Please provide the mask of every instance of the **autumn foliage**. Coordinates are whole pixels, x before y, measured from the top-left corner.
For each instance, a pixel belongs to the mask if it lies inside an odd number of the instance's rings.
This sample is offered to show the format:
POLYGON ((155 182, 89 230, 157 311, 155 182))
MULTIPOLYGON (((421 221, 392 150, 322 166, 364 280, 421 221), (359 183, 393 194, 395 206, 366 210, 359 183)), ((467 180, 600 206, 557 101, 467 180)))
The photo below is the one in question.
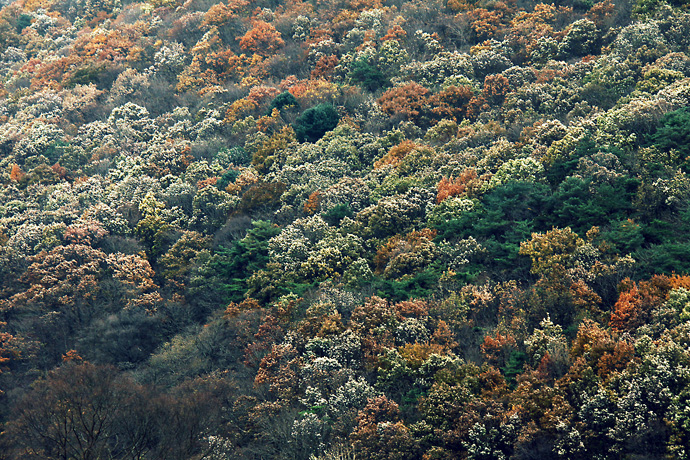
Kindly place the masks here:
POLYGON ((461 196, 466 192, 468 184, 477 178, 477 174, 475 170, 471 169, 467 169, 457 178, 442 178, 437 185, 438 191, 436 200, 439 204, 447 198, 455 196, 461 196))
POLYGON ((529 0, 380 1, 114 0, 21 0, 0 5, 0 460, 139 459, 411 460, 688 458, 690 439, 690 112, 690 11, 682 0, 536 2, 529 0))
POLYGON ((239 44, 242 49, 262 55, 270 55, 285 44, 280 34, 273 25, 261 20, 257 20, 252 25, 252 29, 239 39, 239 44))

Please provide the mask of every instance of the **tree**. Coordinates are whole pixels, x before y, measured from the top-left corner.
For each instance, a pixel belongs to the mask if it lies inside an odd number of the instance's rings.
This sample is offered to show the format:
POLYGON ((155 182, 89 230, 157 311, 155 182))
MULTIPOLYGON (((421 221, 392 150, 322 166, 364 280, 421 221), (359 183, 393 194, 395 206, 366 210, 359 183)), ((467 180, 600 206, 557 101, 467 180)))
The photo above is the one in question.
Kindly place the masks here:
POLYGON ((9 435, 13 443, 13 451, 18 457, 29 458, 61 459, 76 458, 94 460, 101 458, 136 459, 146 455, 155 439, 155 426, 150 413, 139 410, 144 407, 151 407, 149 396, 142 387, 117 372, 114 368, 97 366, 77 361, 69 362, 48 374, 47 378, 38 380, 17 406, 15 414, 8 427, 9 435))
POLYGON ((139 210, 143 217, 137 224, 135 231, 147 246, 147 254, 153 259, 158 258, 163 252, 170 239, 171 226, 162 219, 161 212, 166 206, 163 202, 156 199, 153 193, 149 191, 139 205, 139 210))
POLYGON ((15 182, 19 183, 23 182, 26 175, 17 164, 13 164, 11 170, 10 175, 10 179, 15 182))
POLYGON ((317 62, 315 66, 310 75, 311 79, 319 79, 321 78, 330 81, 335 68, 338 63, 338 58, 334 54, 329 56, 322 56, 317 62))
POLYGON ((643 280, 636 283, 628 279, 623 281, 619 297, 611 313, 610 322, 612 329, 619 331, 630 331, 650 322, 654 310, 667 300, 672 289, 681 287, 687 289, 690 285, 690 280, 684 276, 677 276, 656 275, 648 280, 643 280))
POLYGON ((257 386, 263 385, 268 387, 269 391, 277 397, 284 398, 294 397, 300 383, 300 368, 304 365, 303 360, 298 354, 296 349, 291 345, 274 345, 271 350, 261 361, 259 369, 253 383, 257 386))
POLYGON ((239 200, 238 198, 218 189, 212 186, 207 186, 198 191, 193 200, 193 225, 204 231, 214 231, 222 226, 226 221, 231 211, 235 206, 239 200))
POLYGON ((407 231, 424 215, 427 206, 433 199, 434 192, 419 188, 410 188, 406 193, 398 194, 382 198, 377 204, 368 207, 356 214, 356 221, 362 225, 362 236, 367 237, 383 238, 407 231))
POLYGON ((613 179, 611 183, 605 182, 597 184, 591 177, 584 177, 570 176, 562 182, 552 196, 552 223, 557 226, 567 224, 579 232, 583 232, 594 226, 602 226, 607 224, 612 220, 628 217, 632 206, 632 197, 640 184, 636 178, 624 177, 613 179))
POLYGON ((396 167, 400 165, 406 156, 416 149, 421 147, 421 146, 409 140, 404 140, 403 142, 390 148, 389 152, 374 163, 374 168, 380 168, 391 165, 396 167))
POLYGON ((437 199, 436 200, 439 204, 447 198, 457 196, 462 196, 466 192, 469 182, 477 178, 477 172, 473 169, 466 169, 456 178, 449 178, 443 177, 437 185, 438 189, 437 199))
POLYGON ((357 454, 368 460, 378 460, 389 459, 402 460, 418 458, 419 448, 412 436, 408 427, 398 420, 399 414, 398 405, 393 401, 388 400, 384 395, 379 397, 370 399, 366 407, 360 411, 357 420, 358 425, 353 432, 351 436, 357 454))
POLYGON ((467 13, 470 21, 470 27, 477 41, 481 41, 493 37, 501 23, 504 14, 498 10, 490 11, 484 8, 475 8, 467 13))
POLYGON ((58 246, 47 252, 42 252, 31 258, 31 264, 20 279, 29 286, 26 290, 14 296, 16 308, 36 308, 45 313, 57 310, 67 317, 71 328, 75 328, 81 325, 88 324, 94 315, 93 304, 99 289, 98 283, 104 273, 106 266, 106 254, 99 250, 83 244, 71 244, 64 246, 58 246))
POLYGON ((584 245, 584 241, 568 227, 564 229, 553 228, 552 230, 542 234, 533 233, 531 240, 521 243, 520 248, 520 254, 530 256, 532 260, 532 267, 531 271, 536 274, 548 273, 558 266, 565 268, 569 268, 573 264, 575 260, 573 256, 577 248, 584 245))
POLYGON ((581 19, 572 23, 568 31, 559 46, 559 52, 563 57, 580 56, 592 54, 596 52, 596 48, 599 40, 599 32, 595 23, 587 19, 581 19))
POLYGON ((339 120, 339 116, 333 105, 324 103, 308 109, 303 112, 296 120, 294 126, 294 130, 298 140, 301 142, 315 142, 321 138, 325 133, 332 130, 337 126, 339 120))
POLYGON ((431 107, 431 112, 439 119, 451 119, 459 122, 466 118, 471 118, 472 112, 470 105, 473 101, 474 95, 472 88, 465 86, 457 86, 451 85, 429 98, 429 103, 431 107))
POLYGON ((184 233, 160 259, 161 273, 168 280, 172 282, 182 283, 191 270, 195 260, 201 251, 207 250, 209 243, 208 239, 196 232, 189 231, 184 233))
POLYGON ((297 108, 298 104, 297 99, 288 91, 284 91, 277 96, 271 101, 270 106, 271 110, 275 108, 282 112, 288 110, 297 108))
POLYGON ((489 75, 485 77, 482 92, 482 94, 487 101, 494 104, 502 104, 506 94, 510 91, 510 84, 508 79, 504 76, 500 74, 495 75, 489 75))
POLYGON ((247 50, 265 56, 269 56, 276 52, 276 50, 282 47, 285 43, 282 39, 280 34, 273 25, 261 20, 254 20, 251 28, 244 36, 238 38, 240 46, 243 50, 247 50))
POLYGON ((688 129, 690 122, 690 111, 686 108, 682 108, 667 114, 660 120, 659 125, 654 133, 648 139, 665 152, 677 151, 680 165, 686 173, 690 173, 690 129, 688 129))
POLYGON ((376 273, 381 274, 387 278, 393 279, 411 275, 425 268, 436 259, 438 250, 432 241, 436 234, 434 230, 428 229, 424 229, 420 231, 413 231, 402 237, 398 235, 391 237, 386 244, 380 247, 374 260, 376 266, 376 273))
MULTIPOLYGON (((286 126, 268 136, 258 132, 254 142, 246 142, 245 147, 249 150, 253 150, 251 162, 256 168, 259 173, 267 173, 271 166, 279 161, 281 153, 295 140, 295 135, 299 127, 300 118, 298 118, 293 131, 293 128, 286 126)), ((305 130, 310 128, 318 130, 323 127, 319 124, 317 129, 312 125, 309 127, 304 127, 305 130)), ((312 123, 318 123, 321 121, 312 120, 312 123)), ((326 131, 323 131, 317 138, 321 136, 326 131)), ((296 138, 300 139, 299 134, 296 138)))
POLYGON ((429 103, 430 91, 417 83, 411 82, 405 85, 391 89, 385 92, 377 101, 383 111, 393 117, 401 116, 418 124, 422 124, 423 118, 429 110, 429 103))
POLYGON ((374 92, 379 89, 389 86, 389 80, 376 64, 372 64, 366 56, 358 57, 352 64, 351 63, 349 76, 353 81, 369 91, 374 92))
MULTIPOLYGON (((479 201, 452 197, 446 198, 430 213, 429 220, 439 232, 439 236, 449 241, 454 241, 459 238, 476 238, 490 256, 485 266, 493 265, 502 270, 507 270, 516 275, 525 272, 526 261, 519 256, 520 244, 533 232, 542 228, 539 219, 547 207, 550 190, 546 185, 533 182, 508 180, 484 194, 479 201)), ((479 180, 473 170, 467 170, 452 182, 443 180, 439 184, 437 199, 460 190, 469 195, 482 187, 486 188, 486 182, 479 180)), ((500 176, 494 175, 489 183, 499 182, 500 176)))
POLYGON ((235 242, 229 247, 220 247, 207 263, 209 275, 199 287, 194 286, 194 290, 204 291, 209 288, 219 292, 226 303, 232 301, 237 302, 242 300, 248 288, 247 283, 247 278, 257 271, 264 268, 269 259, 268 254, 269 240, 280 233, 280 227, 267 221, 252 221, 252 227, 247 232, 245 237, 235 242))
POLYGON ((11 386, 3 384, 8 381, 13 369, 19 369, 19 363, 24 362, 29 362, 34 356, 39 344, 19 335, 6 332, 7 322, 0 322, 0 382, 3 382, 0 388, 0 398, 5 393, 1 388, 8 388, 11 386))

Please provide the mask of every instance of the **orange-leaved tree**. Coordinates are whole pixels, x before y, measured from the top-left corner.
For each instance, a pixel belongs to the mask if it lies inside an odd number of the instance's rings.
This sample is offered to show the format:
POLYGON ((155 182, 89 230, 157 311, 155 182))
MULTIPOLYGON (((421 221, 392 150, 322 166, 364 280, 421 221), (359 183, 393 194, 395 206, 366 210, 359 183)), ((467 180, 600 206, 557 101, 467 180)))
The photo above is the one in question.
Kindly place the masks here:
POLYGON ((385 92, 377 101, 383 111, 392 116, 400 116, 416 123, 420 123, 426 113, 429 109, 429 98, 431 91, 415 82, 411 82, 405 85, 391 89, 385 92))
POLYGON ((615 331, 632 331, 649 322, 652 316, 652 311, 668 299, 671 290, 679 288, 690 289, 690 277, 677 275, 668 276, 664 275, 655 275, 651 279, 637 283, 628 279, 624 280, 621 284, 622 290, 611 314, 610 325, 615 331))
POLYGON ((275 53, 278 49, 282 47, 285 43, 280 34, 273 25, 261 20, 253 20, 252 27, 244 36, 238 38, 240 41, 240 46, 243 50, 247 50, 263 56, 269 56, 275 53))

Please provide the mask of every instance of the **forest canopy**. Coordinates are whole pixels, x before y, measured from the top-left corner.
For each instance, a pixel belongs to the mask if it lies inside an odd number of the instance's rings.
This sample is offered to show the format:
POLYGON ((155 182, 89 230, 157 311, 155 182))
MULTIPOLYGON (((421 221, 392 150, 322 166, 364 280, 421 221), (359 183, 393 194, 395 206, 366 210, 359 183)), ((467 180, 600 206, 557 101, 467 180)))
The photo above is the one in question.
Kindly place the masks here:
POLYGON ((690 9, 682 0, 344 0, 92 0, 0 0, 0 460, 57 459, 444 459, 689 459, 690 439, 690 9))

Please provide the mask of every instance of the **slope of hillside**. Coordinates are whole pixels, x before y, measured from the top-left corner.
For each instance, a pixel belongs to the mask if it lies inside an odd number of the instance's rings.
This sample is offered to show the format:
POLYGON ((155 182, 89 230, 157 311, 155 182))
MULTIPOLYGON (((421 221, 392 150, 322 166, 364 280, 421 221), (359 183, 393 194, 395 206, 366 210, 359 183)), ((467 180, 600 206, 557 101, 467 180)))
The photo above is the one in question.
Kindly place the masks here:
POLYGON ((548 4, 525 0, 357 0, 221 1, 23 0, 0 2, 0 459, 369 459, 688 458, 690 396, 690 14, 683 0, 567 0, 548 4))

